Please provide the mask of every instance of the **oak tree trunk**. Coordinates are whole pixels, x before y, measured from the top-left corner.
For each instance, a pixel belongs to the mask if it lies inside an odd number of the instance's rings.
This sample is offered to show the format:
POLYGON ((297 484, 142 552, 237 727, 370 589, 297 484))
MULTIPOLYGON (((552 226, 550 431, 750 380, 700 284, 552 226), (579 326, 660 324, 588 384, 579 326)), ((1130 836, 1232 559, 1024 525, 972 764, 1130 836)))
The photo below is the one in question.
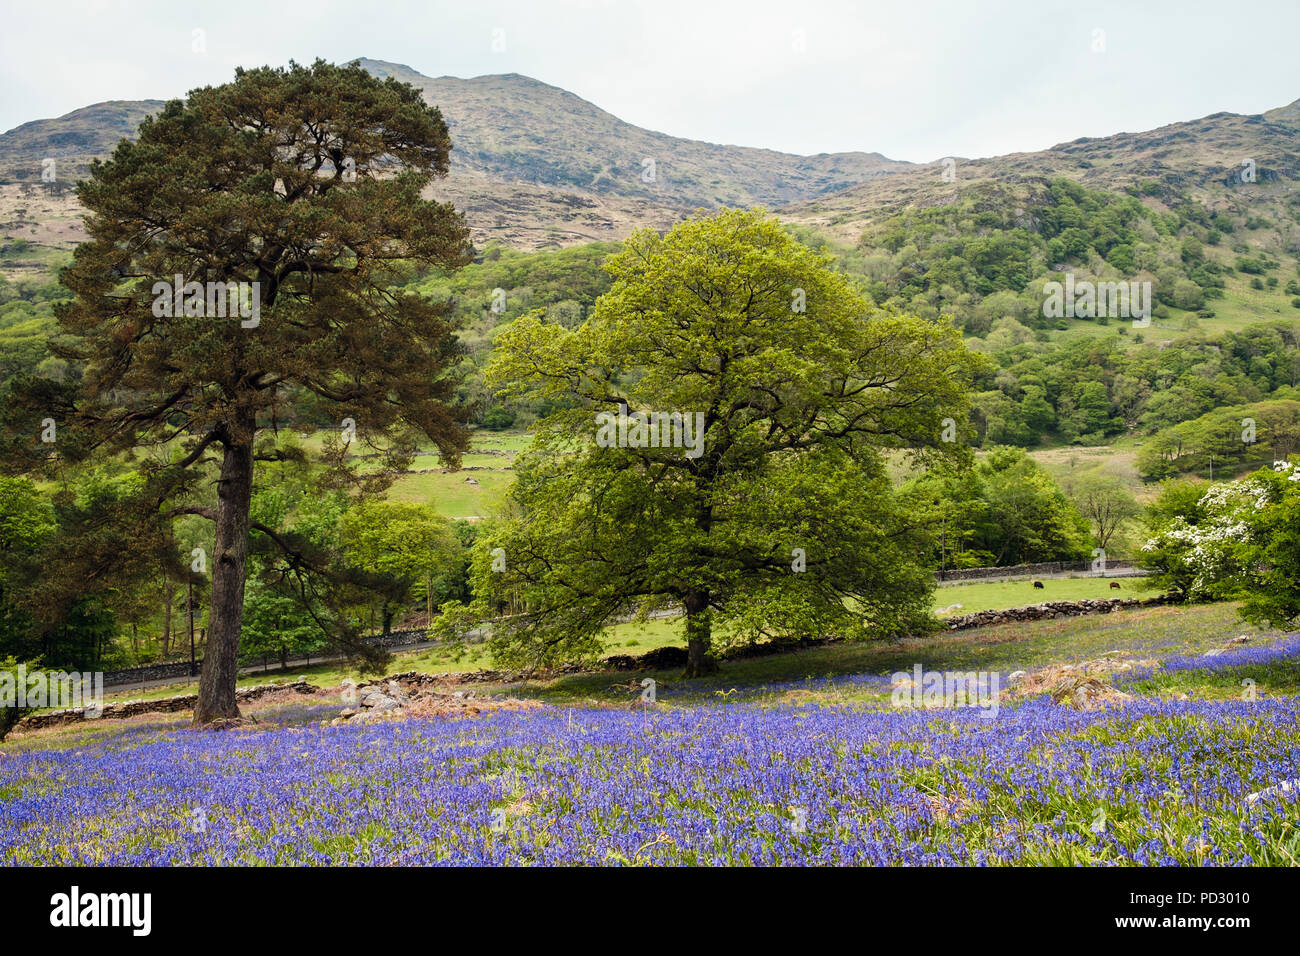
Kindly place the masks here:
POLYGON ((709 595, 705 592, 692 592, 684 598, 688 658, 684 676, 690 678, 706 675, 717 670, 717 663, 711 655, 711 620, 709 606, 709 595))

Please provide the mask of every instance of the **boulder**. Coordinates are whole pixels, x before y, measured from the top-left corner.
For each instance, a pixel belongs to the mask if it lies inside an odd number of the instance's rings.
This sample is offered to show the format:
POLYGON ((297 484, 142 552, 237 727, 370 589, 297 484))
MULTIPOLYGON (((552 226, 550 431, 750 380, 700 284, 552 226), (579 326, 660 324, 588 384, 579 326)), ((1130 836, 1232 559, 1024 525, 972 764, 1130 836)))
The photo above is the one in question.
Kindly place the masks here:
POLYGON ((1289 793, 1300 788, 1300 779, 1296 780, 1288 780, 1247 796, 1245 801, 1248 806, 1252 806, 1264 798, 1289 793))

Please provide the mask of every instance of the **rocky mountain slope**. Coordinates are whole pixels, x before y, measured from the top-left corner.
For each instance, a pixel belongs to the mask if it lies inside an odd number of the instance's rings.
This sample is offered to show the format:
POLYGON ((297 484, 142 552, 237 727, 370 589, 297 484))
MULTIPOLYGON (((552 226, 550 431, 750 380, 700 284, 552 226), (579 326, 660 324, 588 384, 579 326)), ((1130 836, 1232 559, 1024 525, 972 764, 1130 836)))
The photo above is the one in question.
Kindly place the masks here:
POLYGON ((1117 190, 1135 187, 1148 202, 1168 205, 1191 199, 1240 214, 1271 209, 1294 227, 1294 217, 1285 210, 1300 201, 1300 100, 1261 115, 1221 113, 1144 132, 1080 139, 1041 151, 980 159, 962 159, 897 169, 846 190, 793 204, 782 211, 783 218, 813 226, 845 242, 855 242, 866 228, 911 206, 932 206, 953 202, 962 189, 973 184, 994 182, 1007 184, 1063 175, 1092 189, 1117 190))
MULTIPOLYGON (((866 227, 908 206, 950 203, 965 184, 1066 176, 1093 188, 1116 189, 1139 186, 1148 202, 1159 203, 1195 198, 1212 205, 1278 209, 1279 245, 1295 244, 1294 219, 1284 208, 1300 199, 1292 184, 1300 179, 1300 101, 1255 117, 1222 113, 1145 132, 1078 140, 1038 152, 931 164, 896 163, 876 153, 857 152, 800 156, 769 150, 705 143, 638 128, 559 88, 516 74, 460 78, 426 76, 404 65, 363 58, 362 64, 377 76, 392 76, 417 86, 448 120, 454 144, 451 174, 431 191, 465 211, 478 244, 494 239, 519 248, 534 249, 621 238, 641 226, 664 228, 700 207, 764 205, 846 243, 854 243, 866 227), (1254 182, 1242 178, 1247 161, 1253 164, 1254 182)), ((86 173, 91 157, 106 155, 160 100, 100 102, 55 119, 32 121, 0 135, 0 237, 21 238, 46 249, 67 249, 83 235, 71 184, 86 173), (57 181, 42 182, 42 161, 55 159, 57 181)))

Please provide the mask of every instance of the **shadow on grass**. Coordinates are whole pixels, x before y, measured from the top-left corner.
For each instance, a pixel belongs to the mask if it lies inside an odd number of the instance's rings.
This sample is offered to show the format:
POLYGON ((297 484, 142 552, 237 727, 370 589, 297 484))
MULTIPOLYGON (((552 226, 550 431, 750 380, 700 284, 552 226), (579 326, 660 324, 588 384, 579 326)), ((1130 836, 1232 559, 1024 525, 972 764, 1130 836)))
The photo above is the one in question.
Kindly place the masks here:
POLYGON ((590 673, 564 676, 547 682, 523 682, 501 688, 516 696, 536 698, 551 703, 630 703, 639 700, 643 678, 656 681, 656 696, 668 703, 689 703, 787 693, 802 687, 816 694, 833 690, 838 700, 870 699, 887 689, 889 674, 911 671, 918 663, 924 670, 957 671, 985 670, 1005 673, 1056 664, 1090 660, 1116 650, 1136 658, 1160 659, 1201 653, 1243 632, 1266 644, 1282 636, 1280 631, 1260 630, 1241 624, 1234 603, 1179 607, 1163 606, 1118 611, 1107 614, 1014 623, 888 642, 842 643, 767 657, 722 662, 716 675, 688 680, 677 670, 590 673))

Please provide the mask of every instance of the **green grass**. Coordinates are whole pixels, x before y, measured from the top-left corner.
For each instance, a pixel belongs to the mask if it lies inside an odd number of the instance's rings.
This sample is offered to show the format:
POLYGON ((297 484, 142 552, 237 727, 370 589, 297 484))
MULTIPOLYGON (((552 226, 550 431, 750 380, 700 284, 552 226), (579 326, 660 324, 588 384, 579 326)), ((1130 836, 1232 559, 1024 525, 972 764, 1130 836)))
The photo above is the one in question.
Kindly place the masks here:
MULTIPOLYGON (((1105 579, 1065 578, 1046 580, 1049 590, 1035 591, 1031 582, 993 582, 945 587, 935 591, 936 608, 959 602, 965 607, 955 615, 993 608, 1019 607, 1045 600, 1075 600, 1118 595, 1136 596, 1139 579, 1124 579, 1125 592, 1110 592, 1105 579)), ((606 655, 625 654, 635 656, 665 646, 680 646, 684 643, 680 619, 671 618, 615 625, 607 629, 608 641, 606 655)), ((406 670, 413 669, 431 673, 492 669, 493 663, 482 649, 471 647, 459 658, 448 650, 436 649, 398 655, 391 669, 406 670)), ((318 686, 335 686, 345 678, 362 679, 358 671, 345 665, 327 663, 282 671, 276 670, 240 678, 239 687, 246 687, 278 680, 304 678, 318 686)), ((196 684, 188 681, 142 692, 109 694, 110 699, 124 697, 152 699, 195 692, 196 684)))
MULTIPOLYGON (((1281 632, 1257 629, 1240 623, 1234 603, 1183 607, 1159 606, 1094 615, 1000 625, 889 642, 832 645, 764 658, 722 662, 718 674, 685 682, 678 671, 566 675, 549 682, 517 686, 512 691, 556 703, 628 701, 631 680, 650 676, 666 689, 681 688, 691 697, 722 695, 732 688, 750 688, 771 683, 856 674, 887 674, 910 670, 918 662, 927 670, 991 670, 1006 673, 1050 665, 1091 660, 1116 650, 1141 659, 1200 653, 1244 632, 1265 643, 1278 637, 1281 632)), ((877 692, 852 688, 793 692, 809 702, 844 702, 874 699, 877 692)))
POLYGON ((439 513, 450 519, 481 517, 490 515, 503 496, 513 477, 510 471, 462 471, 449 473, 410 474, 399 478, 388 491, 388 499, 396 501, 432 505, 439 513), (477 485, 467 482, 466 477, 473 478, 477 485))
MULTIPOLYGON (((388 492, 389 500, 430 505, 448 519, 480 518, 492 514, 501 501, 513 477, 510 457, 505 454, 490 454, 485 452, 504 452, 517 453, 527 447, 531 439, 527 434, 516 432, 493 432, 478 430, 473 435, 471 449, 462 459, 463 470, 446 473, 428 471, 403 475, 396 480, 388 492)), ((413 471, 443 467, 437 453, 430 451, 416 457, 411 466, 413 471)), ((319 443, 317 435, 305 441, 319 443)), ((361 470, 378 465, 367 462, 361 470)))
MULTIPOLYGON (((769 657, 722 662, 715 676, 683 681, 679 670, 586 673, 483 689, 501 690, 558 704, 624 703, 635 698, 641 678, 652 677, 664 688, 682 691, 681 703, 704 698, 722 699, 733 690, 812 678, 908 671, 917 663, 930 670, 1029 670, 1051 664, 1076 663, 1117 651, 1140 661, 1203 652, 1245 632, 1264 644, 1281 635, 1278 631, 1262 630, 1240 623, 1234 603, 1189 606, 1155 606, 1095 615, 1006 624, 888 642, 837 644, 769 657)), ((1159 693, 1201 693, 1207 696, 1229 696, 1240 691, 1240 680, 1250 675, 1265 693, 1300 687, 1296 666, 1280 664, 1263 674, 1201 674, 1193 672, 1158 673, 1150 686, 1159 693)), ((413 670, 429 673, 463 672, 494 668, 485 647, 472 645, 458 650, 440 647, 397 654, 386 670, 390 673, 413 670)), ((637 655, 662 646, 682 646, 680 619, 658 619, 639 624, 631 623, 610 627, 605 655, 637 655)), ((346 678, 361 681, 368 677, 346 661, 247 675, 239 680, 239 687, 301 679, 320 687, 336 687, 346 678)), ((968 607, 1023 605, 1022 595, 1044 597, 1027 582, 993 582, 940 589, 937 600, 957 594, 968 607)), ((873 702, 881 697, 877 688, 784 689, 780 698, 823 703, 873 702)), ((153 699, 196 691, 196 683, 171 684, 141 693, 109 693, 108 699, 140 698, 153 699)), ((1086 595, 1087 589, 1107 581, 1077 577, 1046 582, 1076 589, 1071 600, 1086 595)))
POLYGON ((1043 577, 1043 589, 1034 589, 1032 580, 988 582, 943 586, 936 590, 934 600, 936 610, 960 603, 963 608, 952 612, 950 616, 958 616, 985 610, 1021 607, 1048 601, 1078 601, 1088 599, 1102 599, 1147 597, 1153 594, 1147 588, 1145 578, 1125 578, 1113 579, 1082 577, 1048 578, 1043 577), (1119 590, 1109 588, 1112 581, 1121 585, 1119 590))
MULTIPOLYGON (((584 673, 504 685, 475 685, 475 691, 533 698, 557 706, 626 705, 637 701, 646 676, 658 682, 660 706, 679 707, 744 698, 769 706, 788 704, 843 705, 881 709, 891 706, 884 683, 801 685, 788 683, 858 674, 888 675, 920 665, 926 670, 1009 672, 1095 659, 1115 651, 1140 662, 1200 653, 1245 632, 1261 645, 1279 638, 1279 631, 1257 629, 1241 623, 1233 603, 1184 607, 1156 606, 1097 615, 1000 625, 896 641, 836 644, 768 657, 722 662, 716 675, 684 681, 679 670, 584 673)), ((1300 692, 1300 662, 1283 662, 1211 672, 1158 672, 1150 679, 1124 687, 1129 692, 1222 699, 1241 696, 1243 678, 1255 679, 1260 695, 1300 692)), ((483 647, 470 647, 459 657, 444 647, 397 655, 386 671, 457 672, 492 667, 483 647)), ((660 646, 681 643, 678 621, 659 620, 610 628, 609 654, 636 654, 660 646)), ((115 722, 73 724, 9 743, 8 748, 92 746, 117 731, 115 722)), ((240 687, 302 678, 321 688, 336 687, 346 678, 366 679, 356 668, 344 663, 329 663, 283 672, 245 676, 240 687)), ((194 683, 155 688, 147 693, 108 695, 108 699, 165 697, 195 691, 194 683)), ((189 714, 150 715, 148 722, 162 730, 187 723, 189 714)), ((254 717, 264 705, 252 704, 243 708, 254 717)))
MULTIPOLYGON (((1207 300, 1205 304, 1216 314, 1212 317, 1199 317, 1196 310, 1185 310, 1166 305, 1168 314, 1163 317, 1152 316, 1151 325, 1145 328, 1134 328, 1131 319, 1112 319, 1104 325, 1094 319, 1066 319, 1067 329, 1049 329, 1048 338, 1056 343, 1084 336, 1109 335, 1124 329, 1124 340, 1133 345, 1141 341, 1148 343, 1170 343, 1197 333, 1216 334, 1229 331, 1239 331, 1251 325, 1282 320, 1300 320, 1300 312, 1290 304, 1294 296, 1285 293, 1284 288, 1288 280, 1296 275, 1296 261, 1283 258, 1278 269, 1269 271, 1263 278, 1274 275, 1280 281, 1276 287, 1257 290, 1249 285, 1254 276, 1241 273, 1226 276, 1223 298, 1207 300)), ((1220 257, 1234 263, 1238 255, 1221 253, 1220 257)))
POLYGON ((521 452, 528 448, 532 439, 531 434, 521 431, 509 431, 495 432, 484 430, 479 430, 474 433, 473 447, 478 448, 508 451, 515 453, 521 452))

